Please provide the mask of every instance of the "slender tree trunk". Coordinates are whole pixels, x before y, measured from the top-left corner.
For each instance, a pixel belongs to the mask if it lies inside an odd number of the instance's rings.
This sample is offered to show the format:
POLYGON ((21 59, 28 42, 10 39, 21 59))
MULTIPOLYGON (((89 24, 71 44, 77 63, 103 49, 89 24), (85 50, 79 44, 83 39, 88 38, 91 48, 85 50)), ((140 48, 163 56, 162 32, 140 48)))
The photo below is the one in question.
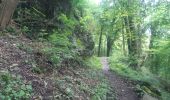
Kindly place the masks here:
MULTIPOLYGON (((116 35, 111 36, 113 35, 110 36, 109 34, 107 37, 107 57, 109 57, 111 53, 112 49, 112 47, 116 38, 116 35)), ((116 30, 115 33, 116 34, 120 31, 118 30, 116 30)))
POLYGON ((107 36, 107 57, 111 56, 110 55, 111 49, 112 44, 111 46, 111 37, 107 36))
POLYGON ((101 49, 102 39, 103 31, 103 27, 101 25, 101 28, 99 40, 98 52, 98 56, 102 55, 101 54, 101 49))
POLYGON ((126 31, 125 26, 124 20, 123 18, 122 25, 123 25, 122 28, 122 41, 123 47, 122 45, 123 51, 124 56, 126 56, 126 49, 125 36, 126 31))
POLYGON ((105 45, 105 44, 107 40, 106 40, 102 43, 104 43, 103 46, 103 55, 101 56, 106 56, 107 52, 107 45, 105 45))
POLYGON ((155 36, 155 32, 156 34, 155 29, 153 25, 152 24, 150 29, 151 31, 151 35, 150 40, 149 49, 152 49, 153 47, 154 38, 156 35, 155 36))
POLYGON ((125 42, 125 37, 123 32, 122 34, 122 41, 123 47, 122 45, 123 49, 123 53, 125 57, 126 55, 126 51, 125 47, 126 49, 125 42))

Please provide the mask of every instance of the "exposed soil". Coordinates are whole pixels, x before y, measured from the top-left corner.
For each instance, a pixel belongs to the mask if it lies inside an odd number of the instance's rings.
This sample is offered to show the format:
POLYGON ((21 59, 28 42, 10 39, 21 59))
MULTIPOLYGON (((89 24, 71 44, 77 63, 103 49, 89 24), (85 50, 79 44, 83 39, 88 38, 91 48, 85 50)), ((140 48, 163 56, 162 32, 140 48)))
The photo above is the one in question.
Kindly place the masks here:
POLYGON ((134 86, 128 81, 115 73, 109 71, 109 66, 107 61, 107 57, 102 57, 101 60, 103 67, 103 71, 105 75, 108 79, 112 88, 113 88, 115 92, 116 100, 140 100, 140 99, 134 91, 134 86))
MULTIPOLYGON (((4 72, 5 71, 15 75, 19 75, 22 76, 23 81, 24 79, 25 84, 30 83, 32 83, 33 90, 34 94, 31 99, 35 99, 42 98, 38 96, 40 96, 49 97, 53 95, 54 88, 53 87, 53 83, 51 77, 52 75, 48 73, 43 74, 39 74, 35 73, 32 72, 33 66, 39 66, 37 65, 38 64, 34 65, 37 59, 36 58, 37 55, 36 54, 38 51, 36 49, 32 50, 33 46, 36 45, 37 48, 40 48, 41 44, 37 43, 37 44, 33 44, 33 42, 24 36, 13 36, 7 33, 6 34, 6 35, 0 37, 0 71, 4 72)), ((44 60, 42 64, 47 66, 47 62, 44 60)))
POLYGON ((7 72, 13 75, 20 75, 25 84, 30 83, 32 84, 33 89, 33 93, 30 99, 31 100, 90 100, 90 97, 94 94, 88 91, 93 89, 97 86, 96 85, 100 84, 101 77, 97 77, 101 74, 101 72, 90 70, 92 69, 86 69, 81 67, 77 65, 78 66, 67 67, 71 65, 68 63, 63 63, 62 66, 56 69, 54 67, 43 52, 40 51, 46 47, 51 47, 51 45, 45 42, 40 42, 31 40, 22 35, 18 36, 14 36, 7 33, 5 34, 7 35, 0 36, 0 73, 3 72, 7 72), (38 72, 34 71, 35 66, 40 69, 42 71, 38 72), (73 95, 73 97, 71 93, 75 94, 73 95))

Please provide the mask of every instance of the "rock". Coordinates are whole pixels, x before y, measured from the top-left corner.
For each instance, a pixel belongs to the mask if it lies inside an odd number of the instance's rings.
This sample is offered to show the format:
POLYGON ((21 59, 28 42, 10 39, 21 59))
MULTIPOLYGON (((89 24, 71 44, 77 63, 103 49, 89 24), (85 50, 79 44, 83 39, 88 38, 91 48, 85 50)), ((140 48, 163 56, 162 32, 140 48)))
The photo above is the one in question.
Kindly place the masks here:
POLYGON ((76 27, 74 31, 74 33, 77 39, 81 41, 78 41, 81 43, 76 43, 77 48, 79 48, 78 52, 79 52, 81 56, 88 56, 86 57, 91 56, 92 56, 94 52, 93 51, 95 44, 93 40, 92 35, 86 28, 81 26, 82 25, 76 25, 76 27), (79 45, 80 44, 82 45, 79 45))
POLYGON ((158 100, 158 99, 151 96, 147 94, 145 94, 141 100, 158 100))
POLYGON ((18 66, 18 64, 13 64, 9 67, 12 68, 18 66))

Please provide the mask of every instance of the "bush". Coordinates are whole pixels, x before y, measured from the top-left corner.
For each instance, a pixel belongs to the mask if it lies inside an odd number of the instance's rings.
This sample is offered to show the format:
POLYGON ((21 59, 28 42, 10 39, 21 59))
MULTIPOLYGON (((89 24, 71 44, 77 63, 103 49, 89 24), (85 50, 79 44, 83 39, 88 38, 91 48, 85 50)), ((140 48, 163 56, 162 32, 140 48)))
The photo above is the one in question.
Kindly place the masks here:
POLYGON ((25 84, 21 79, 19 76, 14 76, 8 73, 3 73, 5 74, 1 74, 0 77, 0 99, 3 100, 19 100, 23 99, 21 100, 29 99, 31 95, 32 90, 32 86, 29 84, 25 84))
POLYGON ((129 67, 128 66, 129 63, 127 62, 128 60, 125 56, 118 51, 115 54, 114 52, 111 58, 110 56, 109 62, 111 70, 123 76, 124 76, 130 80, 131 80, 137 83, 136 88, 136 89, 140 96, 141 95, 145 93, 147 93, 153 96, 160 98, 164 100, 167 100, 162 98, 167 98, 170 94, 166 92, 165 93, 165 89, 161 87, 164 87, 160 80, 153 74, 150 72, 149 68, 143 67, 142 67, 137 70, 135 70, 129 67))
POLYGON ((85 57, 85 62, 84 60, 85 65, 91 68, 96 69, 102 69, 102 65, 99 58, 94 56, 86 58, 85 57))
POLYGON ((170 84, 170 72, 169 74, 170 66, 170 42, 169 40, 167 41, 159 41, 159 43, 155 48, 155 49, 151 51, 153 51, 150 58, 152 60, 148 60, 151 62, 149 66, 150 66, 150 71, 151 69, 153 73, 158 75, 160 77, 164 79, 165 80, 169 81, 170 84))

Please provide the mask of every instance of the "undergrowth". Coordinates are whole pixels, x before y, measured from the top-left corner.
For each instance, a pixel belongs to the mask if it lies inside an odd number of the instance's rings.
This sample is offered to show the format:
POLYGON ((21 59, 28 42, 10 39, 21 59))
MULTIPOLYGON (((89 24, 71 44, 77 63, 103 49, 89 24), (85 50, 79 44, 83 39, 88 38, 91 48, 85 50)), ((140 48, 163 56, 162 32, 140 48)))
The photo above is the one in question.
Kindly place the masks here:
MULTIPOLYGON (((55 72, 60 73, 59 69, 63 70, 64 70, 60 76, 57 74, 52 77, 55 84, 57 89, 59 90, 55 93, 54 97, 58 100, 73 100, 78 96, 84 95, 82 99, 82 100, 86 100, 86 97, 90 99, 91 100, 107 100, 107 95, 110 91, 111 90, 106 79, 105 78, 101 70, 102 66, 100 62, 100 59, 96 57, 84 57, 80 56, 78 51, 77 50, 75 46, 75 49, 69 40, 68 37, 63 34, 59 34, 54 32, 49 38, 49 42, 50 41, 47 45, 38 43, 33 45, 28 45, 19 43, 15 46, 19 49, 28 53, 29 54, 34 54, 35 60, 36 61, 25 61, 25 64, 29 64, 33 67, 30 70, 36 75, 42 75, 48 72, 44 70, 46 70, 48 66, 47 66, 49 63, 50 67, 52 62, 52 67, 54 67, 53 72, 55 72), (75 73, 70 75, 67 75, 67 74, 70 73, 75 73), (68 72, 69 73, 64 73, 64 72, 68 72), (54 69, 57 67, 58 69, 54 69), (68 62, 63 62, 66 61, 68 62), (80 63, 75 63, 78 62, 80 63)), ((16 78, 11 75, 5 74, 5 78, 6 76, 9 81, 9 85, 7 84, 1 84, 0 87, 0 93, 3 93, 0 99, 3 100, 22 100, 29 99, 31 95, 32 89, 31 85, 30 84, 26 85, 25 84, 20 78, 16 78), (8 90, 8 87, 10 87, 10 91, 4 92, 4 91, 8 90), (3 99, 6 98, 8 99, 3 99)), ((81 43, 78 45, 82 45, 81 43)))
POLYGON ((84 62, 86 65, 87 66, 93 69, 100 69, 98 70, 102 69, 102 65, 99 58, 95 56, 91 56, 93 57, 85 58, 84 62))
POLYGON ((128 67, 129 61, 128 63, 128 58, 124 57, 123 54, 117 52, 116 54, 114 53, 111 58, 110 56, 109 62, 111 70, 112 71, 113 71, 119 74, 120 75, 125 77, 137 83, 136 87, 136 91, 140 94, 138 95, 141 96, 145 94, 146 93, 158 98, 162 100, 168 100, 169 96, 170 98, 170 93, 169 93, 162 88, 163 87, 161 83, 154 74, 151 73, 149 69, 145 67, 141 67, 141 68, 137 70, 133 70, 132 68, 128 67))
POLYGON ((54 96, 56 100, 75 100, 79 99, 86 100, 107 100, 106 98, 108 91, 109 93, 109 88, 107 80, 105 79, 103 74, 99 71, 94 69, 88 69, 80 68, 76 69, 72 68, 69 68, 63 72, 67 72, 62 75, 62 77, 59 77, 55 78, 56 82, 55 83, 58 91, 55 92, 55 96, 54 96), (70 74, 73 73, 75 74, 70 74))
POLYGON ((96 80, 96 78, 99 82, 99 84, 98 84, 94 87, 89 88, 89 89, 93 94, 91 98, 91 100, 108 100, 108 98, 112 99, 113 100, 115 99, 114 94, 110 86, 109 85, 108 81, 105 77, 102 72, 102 65, 99 57, 93 56, 92 57, 86 58, 84 61, 85 65, 89 68, 91 69, 82 76, 84 76, 90 79, 96 80))
POLYGON ((4 72, 2 73, 1 71, 0 78, 0 99, 3 100, 28 100, 31 96, 32 91, 32 87, 31 84, 28 84, 24 83, 24 81, 18 76, 12 75, 8 72, 4 72))
POLYGON ((108 82, 104 76, 101 71, 93 69, 90 69, 85 72, 81 74, 83 75, 83 76, 91 80, 93 80, 91 84, 94 84, 92 85, 85 83, 83 84, 87 84, 87 87, 86 88, 84 87, 86 91, 90 91, 91 99, 92 100, 107 100, 107 94, 110 90, 110 88, 108 82), (96 82, 96 84, 93 83, 96 82))

